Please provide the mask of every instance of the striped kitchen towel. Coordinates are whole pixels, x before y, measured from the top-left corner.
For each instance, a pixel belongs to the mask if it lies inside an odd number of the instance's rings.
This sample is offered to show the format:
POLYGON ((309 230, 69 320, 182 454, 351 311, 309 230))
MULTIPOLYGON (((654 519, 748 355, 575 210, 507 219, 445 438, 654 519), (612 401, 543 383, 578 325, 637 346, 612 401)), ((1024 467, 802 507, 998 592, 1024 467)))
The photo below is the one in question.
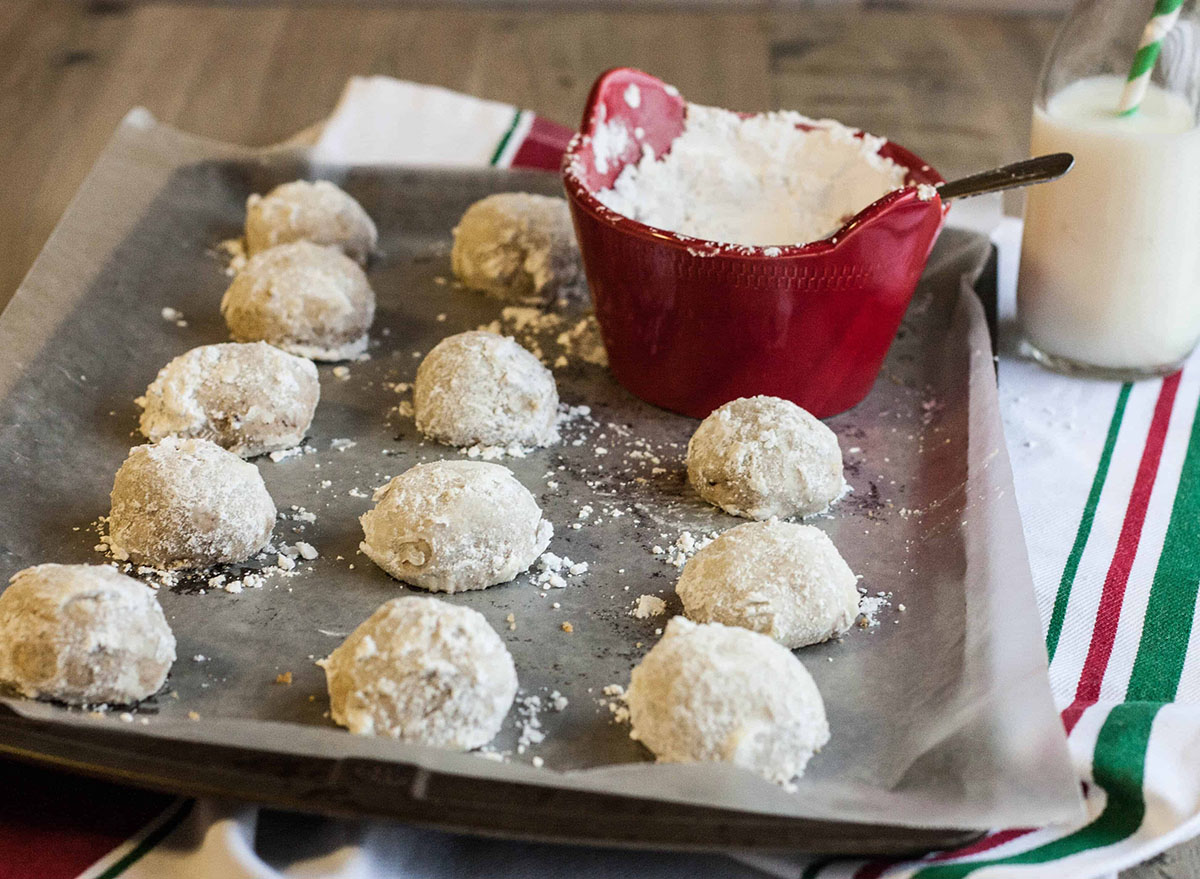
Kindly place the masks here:
MULTIPOLYGON (((1200 833, 1200 767, 1193 757, 1200 742, 1200 634, 1194 630, 1200 570, 1200 356, 1193 356, 1178 374, 1126 385, 1059 376, 1008 352, 1016 331, 1007 331, 1001 347, 1000 403, 1050 664, 1050 679, 1089 809, 1086 822, 1076 827, 999 829, 962 850, 938 853, 916 862, 815 862, 804 871, 805 876, 928 879, 1047 877, 1084 879, 1117 872, 1200 833)), ((992 232, 1001 254, 1001 313, 1011 329, 1021 226, 1010 218, 992 232)))
POLYGON ((398 80, 384 76, 351 78, 329 120, 304 133, 297 142, 311 142, 313 159, 340 164, 371 164, 516 167, 556 170, 572 131, 528 111, 437 87, 398 80))
MULTIPOLYGON (((1049 653, 1050 675, 1087 803, 1088 819, 1076 827, 998 829, 964 849, 933 854, 916 861, 802 860, 783 857, 664 854, 587 850, 473 839, 377 822, 329 821, 206 802, 188 810, 173 803, 152 828, 87 872, 90 876, 158 878, 164 876, 281 877, 507 877, 636 875, 652 879, 694 876, 917 877, 921 879, 1037 877, 1088 879, 1113 873, 1200 832, 1200 766, 1191 757, 1200 741, 1200 653, 1192 644, 1200 559, 1200 360, 1195 357, 1180 374, 1131 386, 1058 377, 1016 357, 1001 358, 1001 404, 1049 653)), ((352 80, 331 120, 303 136, 319 159, 341 162, 479 165, 555 168, 570 131, 524 111, 431 87, 377 77, 352 80)), ((1011 302, 1020 226, 1008 220, 995 231, 1002 258, 1001 286, 1011 302)))

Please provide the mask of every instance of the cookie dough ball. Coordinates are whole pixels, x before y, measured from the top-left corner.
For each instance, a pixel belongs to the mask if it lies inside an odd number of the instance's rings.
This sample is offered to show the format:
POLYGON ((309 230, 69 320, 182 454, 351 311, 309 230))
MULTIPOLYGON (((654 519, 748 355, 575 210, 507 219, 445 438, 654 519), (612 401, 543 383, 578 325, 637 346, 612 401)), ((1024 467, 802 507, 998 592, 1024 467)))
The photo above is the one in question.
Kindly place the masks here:
POLYGON ((484 462, 458 460, 420 463, 392 480, 375 493, 376 507, 360 517, 365 537, 359 548, 390 576, 424 589, 450 593, 481 589, 511 580, 527 569, 547 547, 553 531, 530 492, 503 466, 484 462))
POLYGON ((336 247, 363 265, 378 243, 375 224, 357 201, 333 183, 324 180, 312 181, 298 180, 277 186, 265 196, 251 195, 247 201, 245 230, 248 252, 252 255, 276 246, 302 240, 336 247))
POLYGON ((502 193, 489 196, 469 206, 455 229, 451 261, 454 274, 467 287, 508 302, 544 303, 575 294, 583 288, 581 261, 568 207, 564 199, 525 193, 502 193))
POLYGON ((27 697, 57 700, 76 705, 133 703, 155 694, 162 686, 175 658, 175 639, 151 588, 109 566, 43 564, 17 572, 0 598, 0 679, 27 697))
POLYGON ((445 338, 430 351, 419 367, 413 389, 415 424, 424 435, 438 442, 455 446, 490 445, 544 446, 556 442, 558 397, 554 375, 530 353, 511 338, 486 331, 469 331, 445 338))
POLYGON ((846 632, 857 618, 859 597, 855 576, 827 535, 813 526, 776 521, 746 523, 726 531, 692 557, 685 566, 676 587, 687 617, 696 622, 717 622, 765 634, 790 649, 818 643, 846 632))
POLYGON ((138 402, 143 408, 140 424, 141 431, 152 443, 169 436, 207 439, 244 458, 293 447, 302 441, 312 421, 321 391, 317 371, 312 362, 264 343, 217 343, 196 348, 168 362, 138 402))
POLYGON ((716 409, 702 421, 689 442, 687 457, 688 479, 701 497, 732 515, 761 520, 773 517, 802 516, 823 511, 844 492, 843 462, 836 435, 819 420, 793 402, 774 397, 760 396, 736 399, 716 409))
POLYGON ((355 734, 387 736, 400 741, 465 751, 487 745, 497 734, 517 692, 517 674, 507 647, 480 612, 429 598, 393 598, 357 628, 327 659, 319 660, 329 684, 330 717, 355 734))
POLYGON ((764 635, 715 623, 698 625, 680 616, 669 621, 664 635, 633 670, 626 696, 632 727, 631 736, 646 745, 661 762, 725 762, 749 769, 783 785, 802 774, 811 757, 828 742, 830 734, 822 698, 806 668, 785 648, 764 635))
POLYGON ((326 673, 333 720, 354 733, 385 736, 402 741, 466 751, 487 744, 499 730, 515 696, 518 684, 513 660, 497 634, 478 611, 429 598, 409 596, 390 600, 359 626, 328 658, 320 662, 326 673))
POLYGON ((115 558, 163 569, 181 569, 244 561, 265 547, 271 535, 277 510, 256 467, 207 440, 167 438, 157 443, 133 448, 117 473, 111 494, 108 545, 115 558))
POLYGON ((338 249, 301 241, 265 250, 252 257, 234 279, 221 301, 221 310, 234 340, 244 342, 263 341, 300 356, 326 361, 353 359, 366 351, 375 309, 375 296, 361 268, 338 249))

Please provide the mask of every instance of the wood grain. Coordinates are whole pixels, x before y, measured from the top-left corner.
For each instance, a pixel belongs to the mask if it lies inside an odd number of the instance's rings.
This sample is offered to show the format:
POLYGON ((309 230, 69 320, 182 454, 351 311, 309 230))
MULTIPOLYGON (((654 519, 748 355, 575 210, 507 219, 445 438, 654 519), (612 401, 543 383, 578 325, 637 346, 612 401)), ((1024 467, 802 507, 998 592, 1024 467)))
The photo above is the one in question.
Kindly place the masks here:
MULTIPOLYGON (((402 8, 368 5, 234 5, 8 0, 0 6, 0 291, 0 306, 9 298, 118 122, 131 107, 142 104, 166 122, 205 136, 253 145, 279 142, 327 115, 349 75, 377 73, 424 81, 527 107, 574 125, 594 76, 610 66, 640 66, 674 83, 694 101, 750 110, 784 108, 841 119, 896 140, 922 155, 949 176, 997 165, 1026 155, 1032 89, 1056 21, 1049 17, 830 6, 762 11, 733 6, 726 11, 646 9, 512 11, 461 6, 402 8)), ((1200 846, 1189 844, 1124 875, 1125 879, 1179 879, 1200 875, 1200 846)))
POLYGON ((950 175, 1021 156, 1026 146, 1028 106, 1037 65, 1053 27, 1053 19, 820 7, 787 11, 514 11, 452 7, 393 8, 368 5, 237 6, 115 2, 63 3, 14 0, 0 5, 0 51, 7 60, 0 75, 0 208, 7 219, 0 242, 0 303, 10 296, 123 113, 140 103, 166 122, 214 138, 259 145, 284 139, 328 114, 349 75, 379 73, 429 82, 521 105, 571 125, 576 121, 591 82, 602 69, 617 65, 640 66, 676 83, 692 100, 751 110, 784 107, 840 118, 894 138, 922 154, 950 175))

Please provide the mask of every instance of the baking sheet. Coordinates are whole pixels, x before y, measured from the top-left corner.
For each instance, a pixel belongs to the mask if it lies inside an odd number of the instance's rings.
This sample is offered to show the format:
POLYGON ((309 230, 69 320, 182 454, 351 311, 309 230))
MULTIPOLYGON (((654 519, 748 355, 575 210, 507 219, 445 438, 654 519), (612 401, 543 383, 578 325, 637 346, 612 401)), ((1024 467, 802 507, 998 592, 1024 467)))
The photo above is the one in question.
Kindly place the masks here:
MULTIPOLYGON (((668 617, 631 617, 638 596, 655 593, 678 612, 667 551, 685 530, 698 537, 740 523, 703 503, 686 487, 682 456, 695 421, 644 405, 614 383, 603 368, 577 361, 555 371, 563 402, 592 408, 565 428, 563 444, 504 462, 533 491, 556 530, 550 549, 590 568, 560 589, 538 589, 525 574, 510 584, 444 599, 480 610, 500 633, 514 656, 524 698, 562 693, 565 709, 536 711, 545 739, 515 753, 530 713, 515 709, 493 746, 505 762, 349 735, 329 722, 322 671, 313 665, 383 601, 408 591, 356 552, 372 488, 420 461, 460 457, 460 451, 421 442, 391 383, 412 381, 421 356, 442 337, 500 318, 500 304, 447 285, 449 231, 467 204, 495 190, 559 191, 557 177, 535 172, 310 167, 295 152, 245 150, 180 134, 136 110, 124 123, 0 321, 1 574, 44 561, 97 562, 95 520, 107 512, 112 476, 136 438, 136 398, 168 359, 196 345, 226 340, 217 304, 228 281, 216 246, 239 231, 246 195, 298 176, 327 176, 342 183, 376 218, 384 254, 369 270, 379 301, 370 361, 349 364, 345 379, 321 365, 322 399, 305 455, 257 463, 281 512, 276 537, 311 542, 320 558, 235 595, 189 577, 159 594, 180 646, 167 689, 128 721, 17 700, 4 702, 26 717, 124 732, 131 752, 148 736, 328 757, 369 757, 454 774, 784 816, 920 827, 1027 826, 1077 818, 1082 806, 1046 678, 1045 658, 996 406, 993 364, 982 310, 969 287, 987 255, 986 240, 950 229, 942 236, 876 388, 863 404, 829 422, 841 439, 853 493, 817 524, 831 535, 870 594, 889 594, 875 626, 800 652, 826 699, 833 739, 791 793, 732 767, 656 765, 613 717, 602 688, 623 683, 668 617), (317 515, 311 524, 286 515, 293 504, 317 515), (164 306, 181 311, 187 326, 162 318, 164 306)), ((558 327, 540 335, 544 351, 554 360, 558 327)))

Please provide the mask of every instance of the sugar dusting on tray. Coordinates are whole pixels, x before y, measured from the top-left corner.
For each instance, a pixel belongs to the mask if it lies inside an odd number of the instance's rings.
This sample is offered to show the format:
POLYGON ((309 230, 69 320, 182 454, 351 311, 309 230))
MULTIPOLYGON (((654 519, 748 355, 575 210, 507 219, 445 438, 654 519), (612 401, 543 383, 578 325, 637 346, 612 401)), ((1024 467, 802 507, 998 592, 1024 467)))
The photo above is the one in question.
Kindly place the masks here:
MULTIPOLYGON (((803 244, 829 236, 855 214, 880 197, 903 186, 907 169, 878 153, 886 141, 830 120, 813 120, 794 112, 776 112, 745 117, 726 110, 688 103, 684 130, 661 159, 646 145, 639 163, 626 165, 611 187, 595 195, 608 208, 641 222, 689 236, 725 243, 755 246, 803 244)), ((620 153, 607 142, 621 135, 604 128, 604 144, 595 144, 597 170, 602 170, 600 156, 620 153)))

